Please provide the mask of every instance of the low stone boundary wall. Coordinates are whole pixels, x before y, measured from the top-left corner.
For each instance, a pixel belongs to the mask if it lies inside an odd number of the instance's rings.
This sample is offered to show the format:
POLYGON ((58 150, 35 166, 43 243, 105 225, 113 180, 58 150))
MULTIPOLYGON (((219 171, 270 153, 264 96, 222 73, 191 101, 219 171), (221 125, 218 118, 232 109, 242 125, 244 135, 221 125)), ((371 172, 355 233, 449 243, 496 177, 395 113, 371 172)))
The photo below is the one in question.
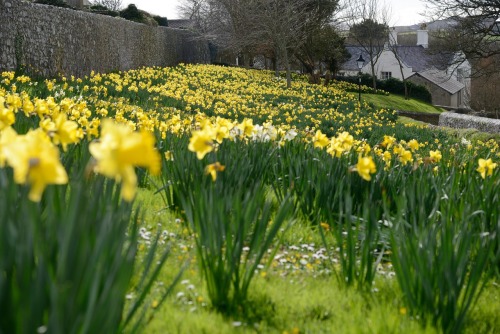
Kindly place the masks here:
POLYGON ((482 132, 495 133, 500 133, 500 120, 481 117, 475 116, 466 115, 452 112, 444 112, 440 114, 439 121, 439 126, 442 126, 454 128, 464 128, 462 129, 472 128, 476 129, 482 132))

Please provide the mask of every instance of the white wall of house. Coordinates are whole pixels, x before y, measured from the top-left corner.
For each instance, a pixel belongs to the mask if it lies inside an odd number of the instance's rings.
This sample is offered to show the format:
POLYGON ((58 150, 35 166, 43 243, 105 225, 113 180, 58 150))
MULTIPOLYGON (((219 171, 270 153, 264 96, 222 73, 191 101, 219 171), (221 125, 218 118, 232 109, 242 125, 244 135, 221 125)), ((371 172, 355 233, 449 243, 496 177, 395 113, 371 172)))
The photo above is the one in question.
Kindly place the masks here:
MULTIPOLYGON (((403 77, 401 73, 401 69, 398 61, 396 57, 392 51, 388 49, 384 49, 381 53, 375 65, 375 71, 377 78, 382 79, 387 79, 389 73, 389 77, 400 79, 398 80, 403 80, 403 77)), ((403 62, 403 74, 405 79, 410 76, 413 72, 411 67, 407 67, 403 62)), ((371 74, 371 70, 368 64, 368 73, 371 74)))
MULTIPOLYGON (((398 63, 397 59, 392 51, 387 49, 382 51, 375 64, 375 74, 378 79, 385 79, 382 72, 390 73, 390 77, 400 79, 398 80, 403 80, 399 63, 398 63)), ((403 74, 406 80, 413 72, 411 67, 407 67, 403 62, 403 74)), ((371 75, 371 66, 369 62, 367 62, 362 69, 362 73, 365 73, 371 75)), ((349 71, 343 71, 347 77, 348 76, 357 75, 357 72, 349 71)))

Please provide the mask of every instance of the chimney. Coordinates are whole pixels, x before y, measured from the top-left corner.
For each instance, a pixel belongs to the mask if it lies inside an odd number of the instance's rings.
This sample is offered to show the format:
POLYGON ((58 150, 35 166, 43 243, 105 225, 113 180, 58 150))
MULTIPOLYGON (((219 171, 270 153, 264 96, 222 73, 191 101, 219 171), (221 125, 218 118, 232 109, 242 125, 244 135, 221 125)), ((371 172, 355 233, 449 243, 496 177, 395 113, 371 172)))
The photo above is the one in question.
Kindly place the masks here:
POLYGON ((392 27, 391 29, 390 27, 389 38, 389 45, 397 45, 398 43, 398 33, 395 28, 396 27, 392 27))
POLYGON ((424 48, 428 48, 428 35, 427 26, 425 23, 421 24, 419 31, 418 29, 417 32, 417 45, 419 46, 423 46, 424 48))

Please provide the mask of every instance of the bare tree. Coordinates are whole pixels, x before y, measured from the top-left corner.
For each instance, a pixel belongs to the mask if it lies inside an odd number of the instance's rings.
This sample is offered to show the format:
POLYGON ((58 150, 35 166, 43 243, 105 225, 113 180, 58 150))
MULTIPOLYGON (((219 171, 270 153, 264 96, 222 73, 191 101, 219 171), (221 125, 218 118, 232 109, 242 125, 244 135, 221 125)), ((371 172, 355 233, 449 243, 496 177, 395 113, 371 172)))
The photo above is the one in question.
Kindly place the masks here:
POLYGON ((247 38, 249 28, 249 19, 253 5, 254 0, 184 0, 182 4, 179 8, 182 16, 191 20, 195 21, 195 26, 202 37, 211 41, 219 47, 223 49, 230 50, 235 54, 243 57, 245 66, 249 65, 252 51, 254 46, 253 41, 247 38))
MULTIPOLYGON (((449 23, 446 28, 439 30, 433 34, 435 42, 432 48, 437 51, 444 50, 455 52, 462 51, 463 55, 455 60, 458 63, 463 62, 467 59, 472 60, 477 60, 500 55, 500 4, 499 0, 426 0, 427 4, 426 14, 431 20, 444 19, 449 23)), ((473 75, 480 75, 484 73, 491 73, 488 67, 476 66, 473 75)))
POLYGON ((321 58, 328 58, 327 53, 338 56, 342 50, 337 50, 337 48, 343 49, 340 36, 332 23, 333 18, 339 9, 339 0, 311 0, 306 3, 309 19, 305 26, 305 37, 304 42, 295 50, 294 55, 301 63, 307 73, 313 74, 322 60, 325 60, 321 58))
POLYGON ((89 2, 93 5, 98 5, 103 6, 113 11, 119 11, 122 7, 122 0, 93 0, 89 2))
POLYGON ((294 51, 304 43, 308 33, 307 26, 316 14, 315 10, 308 6, 310 0, 257 0, 252 11, 253 15, 251 18, 252 26, 249 36, 253 40, 267 41, 275 49, 275 54, 283 63, 286 69, 287 87, 291 87, 291 69, 290 62, 294 51))
POLYGON ((369 58, 372 80, 373 89, 376 90, 376 81, 377 77, 375 71, 375 66, 382 51, 383 51, 384 45, 388 40, 388 16, 391 10, 385 4, 381 3, 377 0, 365 0, 361 1, 351 1, 348 7, 347 6, 349 31, 349 39, 357 44, 362 50, 368 54, 369 58))
POLYGON ((389 40, 387 44, 387 48, 392 52, 398 64, 404 87, 405 100, 409 100, 409 95, 407 82, 407 78, 405 77, 404 68, 405 67, 402 58, 407 55, 406 54, 402 54, 402 52, 407 52, 408 49, 405 49, 398 47, 397 34, 390 33, 392 34, 389 34, 389 40))

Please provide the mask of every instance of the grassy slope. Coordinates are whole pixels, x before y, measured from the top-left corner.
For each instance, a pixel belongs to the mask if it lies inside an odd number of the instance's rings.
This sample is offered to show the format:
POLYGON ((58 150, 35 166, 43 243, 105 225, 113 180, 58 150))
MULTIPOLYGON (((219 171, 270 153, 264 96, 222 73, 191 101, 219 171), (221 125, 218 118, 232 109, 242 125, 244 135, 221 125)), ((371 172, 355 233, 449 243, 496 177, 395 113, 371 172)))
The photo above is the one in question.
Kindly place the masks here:
POLYGON ((406 100, 401 96, 392 94, 388 96, 381 95, 375 94, 362 94, 362 100, 363 100, 369 103, 373 103, 376 107, 381 108, 387 108, 399 110, 420 112, 433 113, 439 113, 443 111, 442 109, 420 101, 414 99, 406 100))
MULTIPOLYGON (((394 277, 390 278, 380 275, 376 283, 377 292, 367 295, 354 290, 346 290, 340 287, 334 274, 327 274, 316 268, 309 270, 283 270, 283 268, 271 268, 264 274, 258 275, 252 285, 250 295, 252 311, 248 318, 237 317, 226 318, 212 310, 209 305, 208 297, 196 263, 193 239, 171 211, 161 209, 165 207, 160 196, 148 189, 140 189, 137 201, 146 215, 143 226, 154 233, 157 228, 175 233, 174 237, 168 238, 173 251, 158 279, 167 286, 185 262, 189 263, 181 279, 186 280, 178 285, 172 295, 159 307, 150 314, 150 322, 143 331, 147 333, 297 333, 437 333, 432 327, 423 328, 412 317, 404 314, 402 296, 394 277), (181 299, 179 293, 185 295, 181 299)), ((483 293, 466 326, 465 333, 495 333, 496 328, 500 328, 500 318, 496 316, 500 311, 500 286, 491 283, 483 293)), ((321 244, 317 231, 299 221, 289 228, 283 239, 285 246, 308 244, 314 243, 319 248, 321 244)), ((152 301, 158 298, 153 291, 152 301)))

